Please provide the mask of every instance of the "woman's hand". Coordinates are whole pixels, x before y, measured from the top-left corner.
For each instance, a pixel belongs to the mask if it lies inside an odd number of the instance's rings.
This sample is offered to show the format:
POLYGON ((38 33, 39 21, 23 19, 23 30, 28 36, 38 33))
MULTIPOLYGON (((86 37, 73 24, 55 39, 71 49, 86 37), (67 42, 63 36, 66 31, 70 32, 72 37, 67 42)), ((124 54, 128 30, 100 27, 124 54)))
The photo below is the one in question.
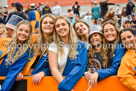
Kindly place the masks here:
POLYGON ((34 75, 33 76, 32 82, 35 84, 39 84, 41 81, 41 80, 45 75, 46 74, 42 71, 43 72, 40 72, 34 75))
POLYGON ((95 72, 90 76, 89 77, 89 82, 92 86, 93 87, 98 84, 97 83, 97 82, 99 75, 97 72, 95 72))
POLYGON ((85 74, 85 78, 89 81, 90 76, 91 78, 92 73, 88 72, 85 74))
POLYGON ((19 81, 23 79, 24 75, 21 73, 20 72, 17 76, 16 81, 19 81))

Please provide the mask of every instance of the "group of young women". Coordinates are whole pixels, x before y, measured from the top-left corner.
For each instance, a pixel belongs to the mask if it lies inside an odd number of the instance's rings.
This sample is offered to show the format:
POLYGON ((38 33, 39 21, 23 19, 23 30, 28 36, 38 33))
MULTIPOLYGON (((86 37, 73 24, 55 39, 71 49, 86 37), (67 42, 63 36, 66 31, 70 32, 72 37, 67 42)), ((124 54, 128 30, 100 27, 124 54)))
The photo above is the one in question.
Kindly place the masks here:
MULTIPOLYGON (((24 20, 18 23, 14 38, 12 40, 7 38, 3 39, 1 37, 0 41, 4 41, 2 43, 8 42, 9 47, 4 48, 0 45, 0 57, 1 55, 0 64, 0 76, 7 76, 2 86, 1 91, 9 91, 12 87, 15 81, 22 80, 25 75, 31 75, 33 76, 32 82, 38 85, 44 76, 53 76, 59 84, 57 88, 61 91, 73 90, 73 88, 84 74, 90 85, 95 86, 97 82, 102 80, 107 77, 114 75, 116 75, 122 59, 127 49, 125 40, 130 37, 126 32, 130 32, 128 28, 123 32, 121 32, 119 24, 113 20, 108 20, 103 23, 102 28, 99 26, 95 26, 92 30, 86 22, 80 20, 75 23, 73 28, 69 20, 61 16, 59 16, 56 18, 50 14, 46 14, 41 18, 39 28, 39 32, 35 41, 34 45, 41 45, 36 47, 26 47, 22 46, 31 43, 31 36, 33 36, 32 31, 32 27, 29 22, 24 20), (20 45, 14 47, 14 43, 18 44, 20 45), (88 43, 91 44, 89 47, 86 46, 88 43), (43 48, 40 48, 45 44, 47 45, 43 48), (95 71, 90 70, 92 67, 95 71), (64 79, 63 76, 67 76, 64 79), (31 54, 33 55, 31 58, 31 54), (27 74, 24 72, 28 72, 27 74)), ((135 44, 135 40, 130 43, 135 44)), ((121 71, 123 70, 120 66, 121 71)), ((133 36, 133 34, 130 35, 133 36)))

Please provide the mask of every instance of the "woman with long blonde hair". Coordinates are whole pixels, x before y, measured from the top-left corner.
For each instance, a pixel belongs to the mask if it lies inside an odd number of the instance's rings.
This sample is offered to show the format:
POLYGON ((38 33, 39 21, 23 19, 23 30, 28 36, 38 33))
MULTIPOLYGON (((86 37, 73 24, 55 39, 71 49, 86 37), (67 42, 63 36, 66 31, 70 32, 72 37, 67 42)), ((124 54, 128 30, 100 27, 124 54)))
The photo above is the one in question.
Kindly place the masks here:
MULTIPOLYGON (((39 34, 38 39, 39 37, 38 41, 37 39, 38 43, 36 43, 40 45, 39 55, 40 53, 39 57, 32 66, 33 71, 32 73, 33 77, 32 82, 35 84, 39 84, 44 76, 51 76, 49 65, 48 60, 48 56, 47 52, 49 44, 53 41, 53 35, 54 27, 55 17, 53 15, 49 14, 45 14, 44 17, 43 15, 40 21, 39 30, 39 34)), ((34 49, 37 50, 37 49, 38 48, 34 49)))
MULTIPOLYGON (((16 32, 14 32, 14 35, 13 40, 10 41, 9 46, 7 51, 7 55, 6 53, 3 57, 1 57, 0 61, 2 61, 1 65, 0 66, 0 76, 6 76, 6 79, 5 79, 1 89, 3 91, 10 91, 10 90, 12 87, 16 79, 18 73, 22 70, 26 63, 29 56, 28 49, 29 51, 29 47, 31 36, 32 28, 31 24, 27 21, 26 20, 22 20, 22 21, 18 23, 16 30, 16 32)), ((4 42, 7 43, 6 38, 4 42)), ((0 51, 3 53, 5 52, 0 51)), ((3 55, 2 53, 1 55, 3 55)))
POLYGON ((84 43, 80 41, 78 41, 76 34, 72 26, 72 25, 69 20, 61 16, 60 16, 56 18, 55 25, 55 31, 53 33, 53 39, 55 41, 51 43, 48 50, 49 61, 49 65, 51 70, 51 72, 53 76, 59 83, 58 89, 61 91, 68 90, 72 90, 75 85, 78 81, 83 75, 84 72, 86 68, 88 56, 87 58, 87 50, 84 43), (63 76, 66 76, 64 79, 63 76))

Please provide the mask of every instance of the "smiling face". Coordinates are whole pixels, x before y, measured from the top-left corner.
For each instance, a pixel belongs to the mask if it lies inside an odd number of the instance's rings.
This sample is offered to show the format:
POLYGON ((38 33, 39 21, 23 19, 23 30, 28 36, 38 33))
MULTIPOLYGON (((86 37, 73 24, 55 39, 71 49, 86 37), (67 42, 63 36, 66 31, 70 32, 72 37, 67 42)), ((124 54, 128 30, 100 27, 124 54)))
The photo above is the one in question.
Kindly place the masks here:
POLYGON ((29 26, 25 24, 22 24, 18 27, 17 32, 17 37, 18 43, 22 43, 29 39, 30 34, 30 30, 29 26))
POLYGON ((63 19, 58 19, 56 22, 55 27, 57 34, 61 37, 68 37, 69 33, 69 26, 67 22, 63 19))
POLYGON ((41 28, 43 32, 44 33, 48 34, 52 34, 53 33, 54 23, 53 19, 49 17, 45 17, 42 22, 41 27, 41 28))
POLYGON ((75 30, 78 36, 81 37, 87 34, 88 34, 89 29, 87 25, 81 22, 79 22, 75 24, 75 30))
POLYGON ((117 31, 113 25, 111 24, 106 24, 104 27, 103 32, 104 30, 104 36, 107 41, 112 42, 116 40, 117 35, 117 31))
POLYGON ((123 45, 128 49, 133 49, 135 44, 135 38, 133 34, 129 31, 126 31, 122 33, 121 36, 121 40, 123 45))
POLYGON ((102 42, 102 38, 101 34, 98 33, 94 33, 90 35, 90 39, 89 40, 93 46, 97 46, 101 44, 102 42))

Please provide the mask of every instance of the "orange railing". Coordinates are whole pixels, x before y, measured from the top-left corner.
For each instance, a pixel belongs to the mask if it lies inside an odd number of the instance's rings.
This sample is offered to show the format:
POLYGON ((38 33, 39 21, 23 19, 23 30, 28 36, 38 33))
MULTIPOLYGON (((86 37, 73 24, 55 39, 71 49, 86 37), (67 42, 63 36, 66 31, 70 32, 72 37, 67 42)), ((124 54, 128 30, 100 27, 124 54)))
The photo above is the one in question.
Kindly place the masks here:
MULTIPOLYGON (((88 91, 130 91, 129 89, 122 84, 121 83, 119 80, 119 78, 115 76, 110 76, 112 77, 109 77, 99 82, 98 83, 95 87, 92 88, 88 91)), ((57 90, 58 86, 58 82, 52 77, 44 77, 39 85, 36 85, 32 83, 32 77, 25 77, 23 78, 27 80, 27 91, 59 91, 57 90)), ((76 85, 75 84, 74 91, 87 91, 88 87, 88 83, 86 79, 84 78, 86 77, 82 77, 76 85)), ((4 77, 0 77, 0 79, 4 79, 4 77)))

